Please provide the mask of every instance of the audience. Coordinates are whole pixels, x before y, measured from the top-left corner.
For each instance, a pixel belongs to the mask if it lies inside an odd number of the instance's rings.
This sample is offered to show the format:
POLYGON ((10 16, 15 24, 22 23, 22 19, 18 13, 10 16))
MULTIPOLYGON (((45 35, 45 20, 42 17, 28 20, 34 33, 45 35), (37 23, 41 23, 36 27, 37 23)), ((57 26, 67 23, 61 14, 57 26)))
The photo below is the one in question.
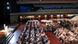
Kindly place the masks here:
POLYGON ((35 20, 37 21, 33 20, 31 20, 27 22, 26 25, 25 29, 24 30, 20 36, 18 42, 18 44, 49 44, 47 35, 45 33, 42 28, 41 30, 38 25, 39 25, 39 21, 35 20))
POLYGON ((48 31, 54 33, 55 36, 60 39, 60 43, 61 42, 64 44, 68 44, 66 43, 72 44, 73 41, 74 43, 74 41, 78 43, 78 28, 77 24, 78 24, 75 20, 75 24, 74 21, 62 20, 56 20, 58 21, 53 21, 51 25, 50 23, 49 27, 47 23, 46 31, 47 29, 47 33, 48 31), (73 23, 72 24, 72 22, 73 22, 73 23))
POLYGON ((18 41, 21 41, 17 43, 24 44, 50 44, 47 36, 45 33, 45 32, 49 32, 47 31, 54 33, 55 36, 60 39, 60 42, 64 43, 62 44, 67 44, 67 43, 71 44, 75 41, 76 42, 78 42, 78 28, 77 24, 78 24, 77 22, 73 24, 73 21, 63 20, 53 21, 52 23, 48 23, 46 27, 44 28, 40 28, 40 22, 36 20, 29 20, 26 24, 25 28, 24 29, 24 30, 20 36, 18 41))

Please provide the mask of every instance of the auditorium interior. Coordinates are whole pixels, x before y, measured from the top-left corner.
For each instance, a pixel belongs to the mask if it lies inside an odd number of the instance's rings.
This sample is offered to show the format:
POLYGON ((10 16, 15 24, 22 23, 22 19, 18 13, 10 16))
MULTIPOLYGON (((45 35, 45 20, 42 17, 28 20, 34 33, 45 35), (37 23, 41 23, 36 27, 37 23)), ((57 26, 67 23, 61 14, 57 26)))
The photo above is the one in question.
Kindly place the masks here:
POLYGON ((0 0, 0 44, 78 44, 78 0, 0 0))

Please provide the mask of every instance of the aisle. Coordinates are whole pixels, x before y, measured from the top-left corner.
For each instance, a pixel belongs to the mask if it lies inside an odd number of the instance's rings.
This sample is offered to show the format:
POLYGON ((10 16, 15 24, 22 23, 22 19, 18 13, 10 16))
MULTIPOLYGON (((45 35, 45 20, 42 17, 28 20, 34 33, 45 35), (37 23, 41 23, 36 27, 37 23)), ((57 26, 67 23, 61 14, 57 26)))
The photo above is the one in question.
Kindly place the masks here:
POLYGON ((56 36, 50 32, 46 32, 46 34, 48 37, 50 41, 50 44, 61 44, 58 38, 54 37, 56 36))

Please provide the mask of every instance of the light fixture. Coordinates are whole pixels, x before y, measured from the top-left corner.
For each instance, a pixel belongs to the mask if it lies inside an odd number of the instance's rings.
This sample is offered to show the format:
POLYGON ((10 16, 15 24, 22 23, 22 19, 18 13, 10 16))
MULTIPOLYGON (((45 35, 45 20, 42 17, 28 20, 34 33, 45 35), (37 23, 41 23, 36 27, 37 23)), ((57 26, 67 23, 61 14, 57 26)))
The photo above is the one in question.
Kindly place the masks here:
POLYGON ((66 16, 72 17, 73 15, 74 14, 69 14, 66 16))
POLYGON ((35 18, 35 16, 27 16, 27 18, 35 18))
POLYGON ((57 15, 57 17, 60 17, 60 15, 57 15))
POLYGON ((43 16, 46 18, 47 16, 48 15, 43 16))
POLYGON ((11 7, 7 6, 7 10, 11 9, 9 8, 11 7))
POLYGON ((20 16, 20 20, 21 19, 24 17, 20 16))
POLYGON ((42 15, 38 15, 39 19, 41 16, 42 15))
POLYGON ((51 15, 51 19, 53 16, 54 15, 51 15))
POLYGON ((63 17, 63 15, 60 16, 63 17))
POLYGON ((5 3, 8 5, 9 5, 9 2, 5 3))

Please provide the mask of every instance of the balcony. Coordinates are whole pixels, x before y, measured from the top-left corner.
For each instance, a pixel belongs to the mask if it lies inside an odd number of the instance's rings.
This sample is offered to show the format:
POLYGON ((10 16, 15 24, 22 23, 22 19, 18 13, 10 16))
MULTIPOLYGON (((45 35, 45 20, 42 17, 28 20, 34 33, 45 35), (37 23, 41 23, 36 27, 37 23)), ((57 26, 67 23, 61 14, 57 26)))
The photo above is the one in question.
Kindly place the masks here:
POLYGON ((39 4, 43 3, 41 4, 46 3, 78 3, 78 0, 20 0, 16 3, 21 4, 35 4, 36 3, 38 4, 41 3, 39 4))

